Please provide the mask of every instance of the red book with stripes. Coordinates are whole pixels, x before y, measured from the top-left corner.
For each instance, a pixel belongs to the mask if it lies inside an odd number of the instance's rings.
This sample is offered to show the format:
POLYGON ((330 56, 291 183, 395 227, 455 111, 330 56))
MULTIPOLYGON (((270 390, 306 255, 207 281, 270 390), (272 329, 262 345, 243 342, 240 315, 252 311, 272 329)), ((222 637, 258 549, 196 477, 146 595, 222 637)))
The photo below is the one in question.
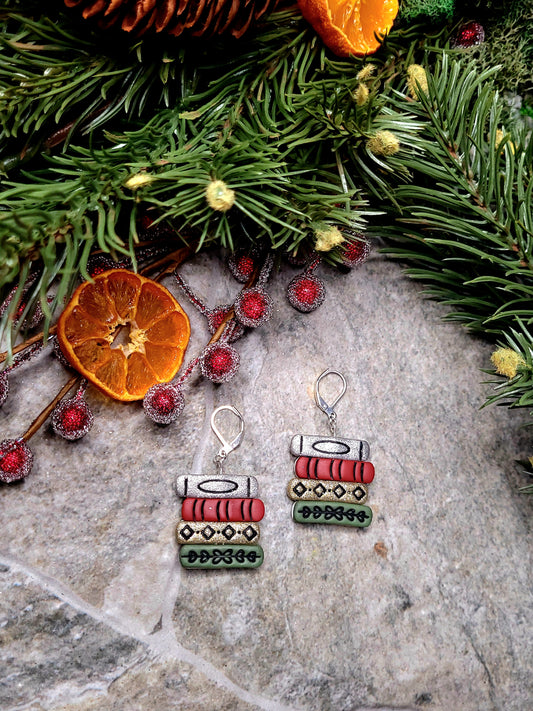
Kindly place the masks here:
POLYGON ((373 463, 366 461, 361 461, 308 457, 299 457, 295 463, 295 473, 300 478, 308 479, 331 480, 362 483, 368 484, 372 482, 375 473, 373 463))
POLYGON ((182 519, 186 521, 195 521, 218 522, 228 521, 235 522, 258 522, 263 518, 265 510, 262 500, 255 498, 185 498, 182 504, 182 519))

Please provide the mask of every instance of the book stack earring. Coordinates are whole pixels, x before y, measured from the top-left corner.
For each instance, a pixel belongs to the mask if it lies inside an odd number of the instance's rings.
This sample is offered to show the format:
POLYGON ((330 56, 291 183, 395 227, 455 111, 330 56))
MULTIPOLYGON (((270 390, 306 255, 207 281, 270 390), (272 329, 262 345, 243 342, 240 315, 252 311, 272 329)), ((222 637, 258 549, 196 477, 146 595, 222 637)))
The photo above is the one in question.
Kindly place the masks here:
POLYGON ((375 472, 373 464, 369 461, 370 450, 368 442, 363 440, 347 439, 336 436, 336 413, 333 409, 346 390, 346 381, 338 371, 326 370, 317 380, 315 393, 317 404, 328 416, 332 433, 331 436, 311 435, 294 435, 291 441, 290 452, 297 458, 295 462, 295 477, 288 482, 287 495, 294 503, 292 509, 292 518, 299 523, 330 524, 363 528, 368 527, 372 520, 372 510, 366 503, 368 496, 368 485, 373 481, 375 472), (319 386, 321 379, 330 374, 335 374, 343 380, 343 390, 331 407, 320 397, 319 386))
POLYGON ((212 429, 223 444, 215 458, 217 474, 196 476, 188 475, 178 476, 176 484, 177 494, 183 498, 181 512, 182 520, 178 523, 176 531, 177 541, 180 546, 180 562, 183 567, 192 569, 251 568, 259 567, 263 561, 263 549, 257 544, 260 534, 258 523, 263 517, 265 509, 263 502, 256 497, 258 490, 257 478, 250 476, 231 476, 222 472, 222 463, 230 452, 240 445, 244 430, 244 423, 239 411, 230 406, 221 406, 214 411, 211 420, 212 429), (241 430, 232 442, 226 442, 216 427, 214 419, 221 410, 229 410, 239 417, 241 430))

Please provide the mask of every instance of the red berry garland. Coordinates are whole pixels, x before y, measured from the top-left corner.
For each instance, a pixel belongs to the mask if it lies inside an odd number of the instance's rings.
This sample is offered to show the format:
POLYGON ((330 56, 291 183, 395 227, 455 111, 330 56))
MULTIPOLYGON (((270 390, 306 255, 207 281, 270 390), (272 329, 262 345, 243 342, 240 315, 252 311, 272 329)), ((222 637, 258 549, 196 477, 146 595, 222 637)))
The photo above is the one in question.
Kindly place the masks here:
POLYGON ((256 262, 253 257, 245 253, 238 253, 230 256, 227 263, 229 271, 238 282, 245 283, 250 279, 256 267, 256 262))
POLYGON ((33 454, 23 439, 16 440, 5 440, 0 443, 0 481, 6 483, 10 483, 24 479, 30 473, 33 463, 33 454))
POLYGON ((260 287, 243 290, 236 299, 234 308, 237 320, 244 326, 255 328, 262 325, 268 321, 272 315, 273 305, 271 297, 260 287))
POLYGON ((58 404, 52 413, 51 418, 51 422, 54 432, 65 439, 72 441, 84 437, 90 430, 94 421, 94 417, 88 405, 82 397, 78 395, 73 398, 65 400, 58 404))
POLYGON ((181 413, 185 404, 183 395, 179 387, 166 383, 153 385, 145 395, 143 402, 143 407, 147 416, 158 424, 169 424, 177 419, 181 413))
POLYGON ((9 392, 9 382, 8 377, 6 372, 0 372, 0 407, 4 404, 7 399, 9 392))
POLYGON ((304 273, 293 278, 288 287, 287 292, 287 297, 290 303, 293 307, 301 312, 306 313, 313 311, 321 305, 325 298, 325 288, 323 282, 317 277, 313 275, 304 273))
POLYGON ((353 268, 363 263, 367 258, 370 252, 370 245, 365 239, 358 239, 351 241, 346 241, 341 248, 341 259, 344 266, 349 268, 353 268))
POLYGON ((461 26, 458 31, 454 41, 454 46, 465 49, 482 44, 485 39, 485 31, 481 24, 475 21, 472 21, 461 26))
POLYGON ((229 381, 237 372, 240 362, 240 357, 237 351, 231 346, 225 343, 216 342, 205 348, 200 359, 200 367, 203 375, 215 383, 221 383, 229 381))

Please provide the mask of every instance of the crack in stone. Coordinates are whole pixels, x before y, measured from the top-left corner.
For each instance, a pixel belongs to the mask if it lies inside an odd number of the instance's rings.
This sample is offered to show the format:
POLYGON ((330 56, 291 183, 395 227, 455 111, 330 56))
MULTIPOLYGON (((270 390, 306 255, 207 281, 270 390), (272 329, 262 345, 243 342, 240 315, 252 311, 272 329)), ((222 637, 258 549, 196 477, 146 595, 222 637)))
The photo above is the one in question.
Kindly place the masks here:
POLYGON ((469 642, 474 652, 476 657, 484 670, 489 684, 489 695, 494 707, 497 711, 501 711, 501 707, 496 698, 496 688, 491 674, 487 664, 482 654, 475 645, 472 634, 469 630, 466 625, 462 626, 463 631, 469 642))
POLYGON ((35 584, 51 593, 62 601, 93 620, 106 626, 123 635, 134 639, 141 643, 154 655, 165 656, 190 665, 215 684, 227 690, 243 701, 265 711, 294 711, 293 708, 256 694, 240 687, 212 664, 199 655, 185 648, 178 640, 175 634, 171 618, 175 597, 169 593, 179 590, 179 581, 174 568, 169 577, 165 608, 162 615, 162 629, 158 632, 140 633, 130 620, 123 620, 103 612, 84 600, 72 590, 58 580, 27 564, 6 552, 0 552, 0 565, 6 565, 12 570, 23 574, 35 584))

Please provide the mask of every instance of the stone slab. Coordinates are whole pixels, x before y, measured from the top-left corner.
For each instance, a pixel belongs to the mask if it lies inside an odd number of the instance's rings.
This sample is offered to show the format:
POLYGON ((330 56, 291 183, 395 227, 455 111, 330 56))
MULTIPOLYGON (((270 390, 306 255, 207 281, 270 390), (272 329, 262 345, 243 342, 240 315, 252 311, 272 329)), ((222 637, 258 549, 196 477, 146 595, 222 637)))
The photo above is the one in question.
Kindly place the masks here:
MULTIPOLYGON (((87 395, 96 417, 92 432, 78 443, 61 442, 47 428, 30 441, 36 460, 33 474, 21 484, 0 488, 2 616, 2 711, 80 709, 235 711, 352 711, 396 709, 444 711, 522 711, 533 706, 530 666, 532 643, 531 527, 533 499, 517 493, 526 482, 513 461, 531 454, 530 432, 520 429, 528 414, 496 407, 479 409, 489 391, 480 369, 488 366, 491 346, 440 320, 445 308, 421 298, 420 288, 404 279, 398 266, 375 254, 362 268, 343 276, 323 268, 328 296, 320 310, 305 316, 290 309, 283 290, 296 272, 284 267, 269 288, 275 304, 272 320, 237 343, 242 365, 234 380, 220 387, 193 377, 185 391, 186 405, 178 423, 162 428, 145 419, 140 405, 113 402, 91 389, 87 395), (260 528, 266 562, 256 571, 182 571, 174 534, 181 504, 173 487, 177 474, 209 472, 218 444, 208 425, 213 408, 226 403, 236 406, 247 421, 244 441, 227 462, 228 472, 256 476, 267 511, 260 528), (368 499, 375 516, 371 527, 356 532, 339 527, 294 525, 285 489, 294 469, 289 440, 297 432, 327 432, 327 420, 313 402, 314 379, 329 366, 345 373, 349 390, 338 406, 338 435, 368 440, 377 474, 368 499)), ((10 397, 0 412, 1 438, 17 437, 69 376, 45 353, 13 375, 10 397)), ((209 306, 231 302, 240 287, 223 273, 217 257, 205 255, 184 266, 184 276, 209 306)), ((210 338, 200 315, 185 304, 194 329, 188 362, 210 338)))

